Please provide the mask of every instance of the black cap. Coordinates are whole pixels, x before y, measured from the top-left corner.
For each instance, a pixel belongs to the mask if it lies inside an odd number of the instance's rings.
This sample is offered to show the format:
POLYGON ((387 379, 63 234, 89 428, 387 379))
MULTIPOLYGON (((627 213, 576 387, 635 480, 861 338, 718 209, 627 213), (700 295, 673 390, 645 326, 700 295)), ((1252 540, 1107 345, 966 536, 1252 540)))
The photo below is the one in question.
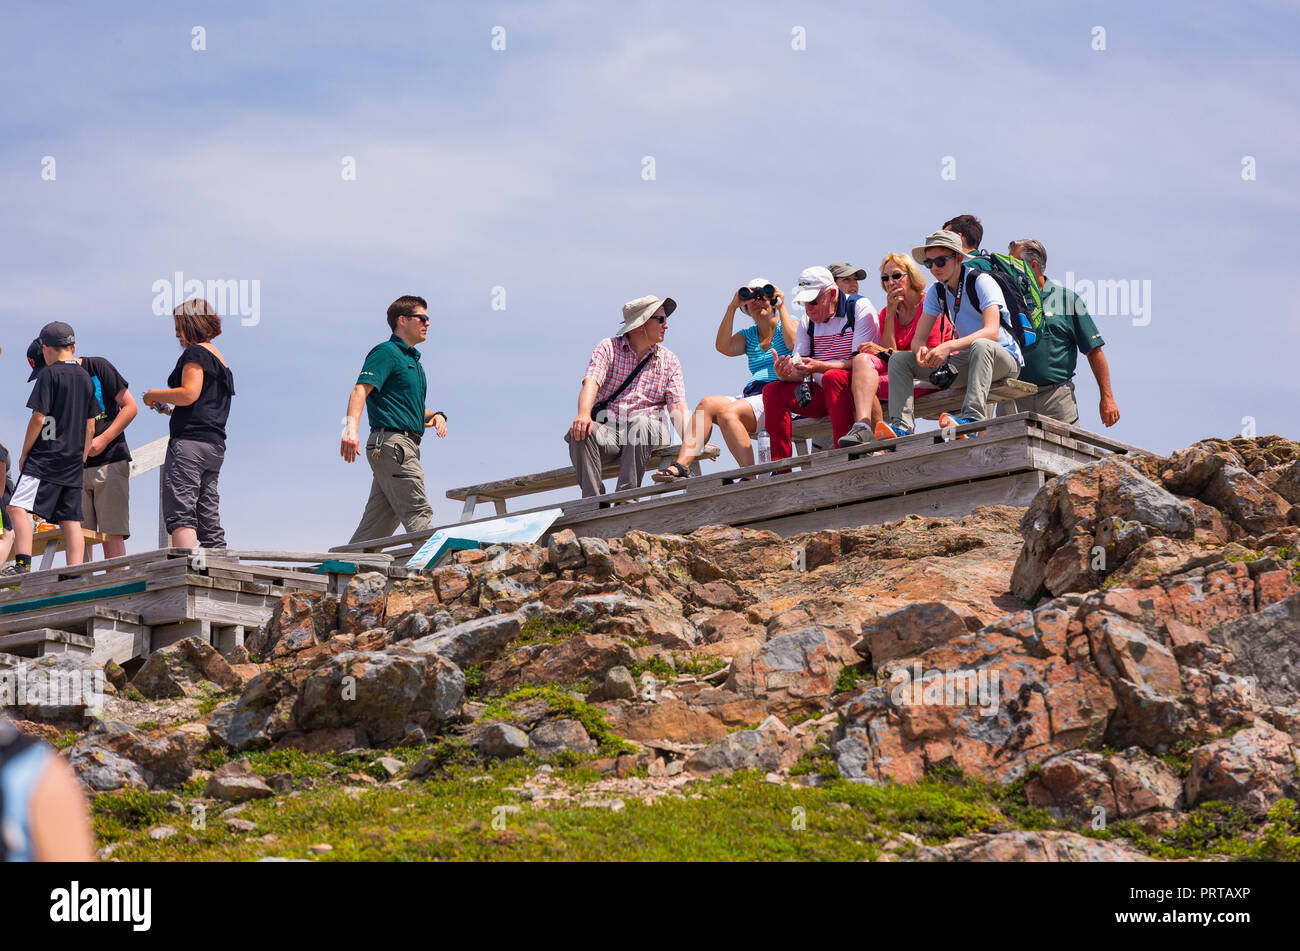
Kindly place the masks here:
POLYGON ((60 348, 70 346, 75 343, 75 332, 69 324, 61 321, 54 321, 45 325, 40 332, 39 340, 43 345, 60 348))
POLYGON ((27 358, 29 363, 33 368, 27 382, 29 382, 36 379, 42 369, 46 367, 40 337, 32 341, 27 350, 27 358))

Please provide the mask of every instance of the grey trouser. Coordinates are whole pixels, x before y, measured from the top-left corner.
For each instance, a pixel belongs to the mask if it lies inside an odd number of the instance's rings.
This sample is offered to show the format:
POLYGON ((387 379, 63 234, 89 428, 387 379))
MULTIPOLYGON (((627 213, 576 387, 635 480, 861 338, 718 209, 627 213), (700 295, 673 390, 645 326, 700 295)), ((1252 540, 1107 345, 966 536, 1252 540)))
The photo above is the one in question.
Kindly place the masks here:
POLYGON ((998 404, 997 415, 1002 416, 1020 412, 1034 412, 1073 425, 1078 423, 1079 413, 1075 395, 1075 388, 1072 380, 1052 385, 1040 385, 1037 394, 1012 401, 1006 401, 998 404))
POLYGON ((401 433, 371 431, 365 447, 365 455, 373 473, 371 489, 362 517, 351 539, 351 543, 392 536, 400 522, 408 533, 431 529, 433 522, 431 507, 426 493, 418 443, 408 435, 401 433))
POLYGON ((569 433, 565 434, 572 463, 576 471, 583 498, 604 494, 603 467, 617 459, 620 465, 616 491, 640 486, 651 455, 656 448, 667 444, 667 434, 661 420, 645 415, 634 417, 623 425, 622 432, 611 426, 595 425, 585 440, 575 441, 569 433))
MULTIPOLYGON (((1006 378, 1017 378, 1021 368, 1009 351, 993 340, 979 339, 967 350, 950 356, 949 361, 958 373, 951 386, 966 388, 964 403, 959 415, 975 420, 986 420, 988 393, 993 383, 1006 378)), ((914 405, 913 401, 914 379, 927 380, 933 369, 920 366, 912 350, 899 350, 890 358, 888 370, 889 384, 889 409, 893 426, 910 432, 914 431, 914 405)))
POLYGON ((164 463, 162 501, 164 524, 168 534, 182 527, 195 529, 201 548, 226 548, 226 539, 220 522, 218 481, 224 458, 224 448, 211 443, 186 439, 169 441, 164 463))

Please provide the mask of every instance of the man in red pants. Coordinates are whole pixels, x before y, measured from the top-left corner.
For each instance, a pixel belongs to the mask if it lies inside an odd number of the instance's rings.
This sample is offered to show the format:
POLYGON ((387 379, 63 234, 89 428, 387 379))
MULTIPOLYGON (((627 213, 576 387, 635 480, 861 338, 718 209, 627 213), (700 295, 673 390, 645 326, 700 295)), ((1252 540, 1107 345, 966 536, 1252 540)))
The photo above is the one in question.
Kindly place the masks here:
POLYGON ((851 388, 852 359, 861 344, 880 342, 879 315, 864 295, 846 295, 840 292, 828 268, 811 266, 802 272, 792 300, 804 305, 805 314, 798 326, 793 357, 775 357, 775 369, 782 382, 769 383, 763 390, 764 408, 773 461, 791 456, 791 414, 812 418, 830 417, 836 446, 857 419, 851 388))

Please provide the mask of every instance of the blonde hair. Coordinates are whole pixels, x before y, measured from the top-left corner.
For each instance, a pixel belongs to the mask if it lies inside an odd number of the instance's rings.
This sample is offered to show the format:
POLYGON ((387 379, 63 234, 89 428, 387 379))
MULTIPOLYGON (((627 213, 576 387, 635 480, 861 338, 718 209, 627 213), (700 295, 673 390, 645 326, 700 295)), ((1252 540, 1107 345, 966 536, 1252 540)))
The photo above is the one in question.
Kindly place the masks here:
POLYGON ((919 265, 909 254, 894 252, 886 255, 880 265, 880 271, 882 275, 886 267, 892 264, 902 268, 907 273, 912 289, 917 292, 923 292, 927 285, 926 276, 919 265))

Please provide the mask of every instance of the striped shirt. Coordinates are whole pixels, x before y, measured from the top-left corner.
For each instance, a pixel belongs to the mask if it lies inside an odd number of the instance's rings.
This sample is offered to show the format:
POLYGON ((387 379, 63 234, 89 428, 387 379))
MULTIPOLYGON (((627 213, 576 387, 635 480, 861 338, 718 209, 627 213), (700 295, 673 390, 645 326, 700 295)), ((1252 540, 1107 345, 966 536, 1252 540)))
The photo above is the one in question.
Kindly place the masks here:
MULTIPOLYGON (((624 419, 660 412, 668 405, 685 401, 684 381, 680 363, 676 355, 661 344, 655 344, 653 357, 637 377, 606 410, 613 419, 624 419)), ((624 336, 602 339, 593 350, 584 378, 598 382, 596 403, 609 397, 634 370, 644 356, 638 358, 624 336)))
MULTIPOLYGON (((809 341, 809 318, 806 314, 800 321, 796 335, 795 351, 803 356, 827 362, 851 360, 860 345, 869 342, 879 343, 880 337, 879 319, 874 308, 864 295, 856 303, 854 325, 850 333, 847 328, 846 297, 842 294, 838 296, 837 314, 827 321, 817 324, 809 341)), ((820 382, 820 374, 816 374, 814 380, 820 382)))

